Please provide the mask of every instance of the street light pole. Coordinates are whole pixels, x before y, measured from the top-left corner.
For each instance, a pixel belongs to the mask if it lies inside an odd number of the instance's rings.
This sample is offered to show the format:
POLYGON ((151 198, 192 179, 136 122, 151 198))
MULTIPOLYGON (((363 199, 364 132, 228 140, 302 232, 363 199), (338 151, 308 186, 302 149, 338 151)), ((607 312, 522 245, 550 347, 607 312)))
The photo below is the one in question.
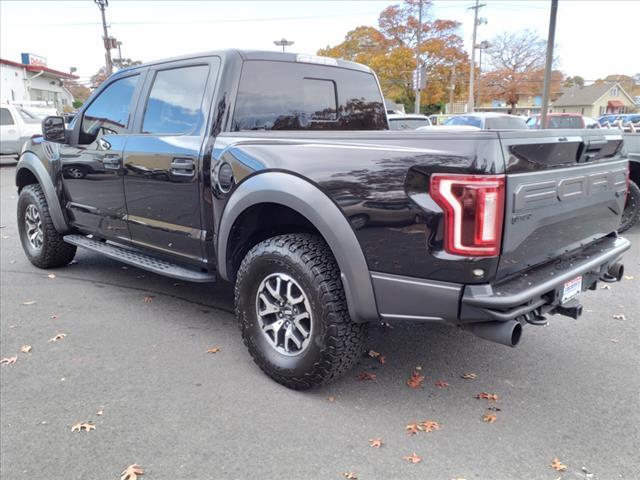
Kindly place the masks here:
POLYGON ((112 74, 113 70, 111 54, 110 49, 110 42, 108 34, 106 21, 105 10, 108 5, 108 0, 93 0, 98 6, 101 11, 103 30, 103 39, 105 50, 105 57, 106 75, 109 76, 112 74))
POLYGON ((551 5, 549 28, 547 44, 545 69, 544 76, 543 98, 541 116, 541 124, 543 128, 546 128, 546 122, 548 111, 548 106, 550 94, 550 86, 553 58, 553 54, 555 37, 556 19, 557 14, 558 0, 552 0, 551 5))
POLYGON ((282 51, 285 52, 285 48, 286 46, 290 46, 294 44, 294 41, 290 41, 283 37, 281 40, 277 40, 273 42, 274 44, 278 46, 282 46, 282 51))
POLYGON ((479 71, 475 105, 479 105, 481 102, 480 92, 481 90, 481 85, 482 63, 482 51, 490 47, 490 43, 485 40, 479 43, 476 47, 479 51, 479 71))
POLYGON ((423 0, 419 0, 418 5, 419 10, 418 17, 418 26, 416 42, 416 72, 415 77, 416 81, 415 88, 415 99, 414 114, 420 114, 421 92, 421 64, 420 49, 421 41, 422 19, 422 14, 423 0))
POLYGON ((468 8, 474 10, 474 20, 473 29, 472 50, 471 55, 470 74, 469 85, 468 108, 468 112, 474 112, 474 98, 475 64, 475 51, 477 32, 477 27, 479 24, 478 13, 480 8, 486 6, 486 4, 480 4, 478 0, 476 0, 475 4, 476 5, 468 8))

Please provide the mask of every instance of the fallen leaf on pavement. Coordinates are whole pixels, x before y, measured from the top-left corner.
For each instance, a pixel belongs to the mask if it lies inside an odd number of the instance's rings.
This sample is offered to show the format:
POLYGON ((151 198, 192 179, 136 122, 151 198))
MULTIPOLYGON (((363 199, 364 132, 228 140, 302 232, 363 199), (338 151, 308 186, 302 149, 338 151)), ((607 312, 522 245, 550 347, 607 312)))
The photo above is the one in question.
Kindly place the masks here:
POLYGON ((97 411, 96 414, 98 416, 102 416, 103 414, 103 410, 101 409, 97 411))
POLYGON ((0 364, 5 365, 10 365, 15 364, 17 360, 17 356, 12 356, 14 357, 7 357, 0 360, 0 364))
POLYGON ((120 480, 137 480, 138 476, 144 475, 144 470, 140 466, 136 464, 132 464, 125 469, 121 474, 120 480))
POLYGON ((380 356, 380 353, 373 350, 370 350, 368 353, 368 355, 372 358, 376 358, 380 356))
POLYGON ((414 423, 412 423, 405 426, 405 431, 406 431, 408 435, 414 435, 423 430, 424 427, 420 424, 414 423))
POLYGON ((624 314, 614 314, 613 317, 613 319, 620 320, 626 320, 626 318, 624 314))
POLYGON ((47 341, 52 342, 56 342, 56 341, 64 339, 66 336, 66 334, 64 333, 59 333, 47 341))
POLYGON ((608 290, 612 288, 610 287, 612 286, 605 284, 600 288, 603 289, 608 290))
POLYGON ((144 299, 144 303, 148 303, 152 302, 153 298, 156 298, 153 296, 145 296, 144 299))
POLYGON ((332 403, 336 401, 336 397, 334 396, 330 396, 326 398, 328 399, 327 400, 332 403))
POLYGON ((609 340, 613 343, 617 343, 620 341, 616 339, 611 339, 609 340))
POLYGON ((488 412, 483 415, 482 420, 487 423, 493 423, 496 421, 497 417, 495 413, 490 413, 488 412))
POLYGON ((403 456, 403 460, 407 461, 414 464, 418 463, 422 461, 422 458, 419 456, 414 452, 412 455, 408 456, 403 456))
POLYGON ((358 480, 357 474, 354 472, 344 472, 343 475, 347 480, 358 480))
POLYGON ((29 345, 25 345, 21 347, 20 352, 25 353, 30 353, 32 349, 33 348, 29 345))
POLYGON ((48 278, 53 279, 57 278, 56 277, 56 275, 52 273, 48 275, 47 274, 48 278))
POLYGON ((73 432, 77 431, 79 432, 83 430, 87 431, 87 432, 92 430, 96 428, 93 424, 86 422, 82 422, 84 423, 78 423, 74 425, 73 426, 71 430, 73 432))
POLYGON ((379 363, 384 365, 386 362, 386 357, 384 355, 380 355, 377 359, 378 359, 379 363))
POLYGON ((483 392, 481 393, 476 395, 475 398, 478 399, 484 399, 492 401, 498 401, 499 398, 497 394, 483 392))
POLYGON ((429 420, 425 420, 420 424, 422 427, 421 431, 422 430, 427 432, 431 432, 435 430, 439 430, 442 428, 441 427, 438 422, 433 421, 429 420))
POLYGON ((221 348, 219 347, 212 347, 207 350, 207 353, 217 353, 221 351, 221 348))
POLYGON ((437 387, 440 388, 444 388, 449 387, 449 384, 447 382, 441 381, 437 381, 433 384, 437 387))
POLYGON ((382 439, 378 438, 374 438, 376 439, 370 439, 369 441, 369 445, 373 448, 380 448, 383 444, 383 443, 382 439))
POLYGON ((634 278, 634 276, 630 275, 624 275, 624 279, 629 280, 633 280, 634 278))
POLYGON ((414 371, 411 376, 406 382, 407 385, 411 388, 415 389, 422 388, 425 377, 418 372, 419 371, 414 371))
POLYGON ((551 464, 550 465, 554 470, 559 471, 566 471, 567 468, 566 465, 562 464, 558 458, 554 458, 551 464))
POLYGON ((59 317, 59 315, 57 314, 52 314, 50 317, 50 319, 58 319, 59 317))
POLYGON ((466 373, 461 376, 462 379, 471 380, 473 380, 477 378, 477 375, 474 373, 466 373))
POLYGON ((23 305, 32 305, 37 303, 36 301, 30 300, 31 301, 27 301, 23 302, 23 305))
POLYGON ((358 380, 363 381, 375 381, 376 379, 376 374, 367 372, 360 372, 356 377, 358 380))
POLYGON ((415 367, 416 372, 417 371, 421 371, 422 370, 422 366, 419 365, 415 367))

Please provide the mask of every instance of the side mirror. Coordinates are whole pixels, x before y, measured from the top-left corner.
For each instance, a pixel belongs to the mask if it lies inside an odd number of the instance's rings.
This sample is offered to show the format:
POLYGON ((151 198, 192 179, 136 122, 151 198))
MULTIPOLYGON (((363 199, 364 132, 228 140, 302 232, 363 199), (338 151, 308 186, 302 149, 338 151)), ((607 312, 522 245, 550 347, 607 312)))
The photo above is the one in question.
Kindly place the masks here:
POLYGON ((47 116, 42 122, 42 128, 43 138, 47 141, 58 143, 65 143, 66 141, 65 122, 63 116, 47 116))

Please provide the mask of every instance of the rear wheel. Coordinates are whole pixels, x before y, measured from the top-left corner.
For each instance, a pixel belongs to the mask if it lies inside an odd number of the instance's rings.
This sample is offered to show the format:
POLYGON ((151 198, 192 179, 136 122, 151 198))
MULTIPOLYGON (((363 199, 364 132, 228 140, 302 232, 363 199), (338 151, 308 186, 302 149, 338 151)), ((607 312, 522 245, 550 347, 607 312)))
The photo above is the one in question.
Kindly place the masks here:
POLYGON ((618 231, 623 232, 628 230, 637 222, 640 217, 640 188, 633 180, 629 180, 629 188, 621 221, 618 231))
POLYGON ((76 247, 65 242, 62 236, 55 228, 51 219, 46 199, 39 184, 26 185, 21 191, 18 201, 17 219, 20 239, 25 253, 30 262, 37 267, 46 269, 64 266, 72 261, 76 252, 76 247))
POLYGON ((270 238, 255 246, 243 260, 238 273, 235 290, 236 313, 244 341, 257 365, 272 379, 290 388, 304 390, 322 384, 343 374, 352 367, 364 351, 367 325, 354 323, 349 316, 338 267, 329 248, 321 238, 307 234, 290 234, 270 238))

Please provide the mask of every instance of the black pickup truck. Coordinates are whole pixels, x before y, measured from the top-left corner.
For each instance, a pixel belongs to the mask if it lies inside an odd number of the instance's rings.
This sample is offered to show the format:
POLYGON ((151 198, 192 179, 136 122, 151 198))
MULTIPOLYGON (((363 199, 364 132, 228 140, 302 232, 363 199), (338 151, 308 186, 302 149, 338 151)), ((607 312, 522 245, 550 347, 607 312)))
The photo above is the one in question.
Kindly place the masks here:
POLYGON ((35 139, 24 148, 15 174, 19 197, 17 217, 22 244, 29 261, 41 268, 60 267, 72 261, 78 246, 163 275, 194 282, 211 282, 218 278, 235 283, 235 307, 243 338, 255 362, 274 380, 294 389, 308 389, 346 372, 362 354, 369 322, 447 322, 490 340, 515 347, 525 324, 543 324, 548 314, 580 315, 579 295, 600 281, 619 281, 624 267, 618 262, 630 243, 617 235, 628 179, 628 161, 621 153, 621 134, 590 130, 391 132, 388 126, 382 95, 374 72, 360 64, 320 57, 283 53, 228 50, 161 61, 119 71, 102 84, 68 126, 60 116, 43 120, 44 141, 35 139))

